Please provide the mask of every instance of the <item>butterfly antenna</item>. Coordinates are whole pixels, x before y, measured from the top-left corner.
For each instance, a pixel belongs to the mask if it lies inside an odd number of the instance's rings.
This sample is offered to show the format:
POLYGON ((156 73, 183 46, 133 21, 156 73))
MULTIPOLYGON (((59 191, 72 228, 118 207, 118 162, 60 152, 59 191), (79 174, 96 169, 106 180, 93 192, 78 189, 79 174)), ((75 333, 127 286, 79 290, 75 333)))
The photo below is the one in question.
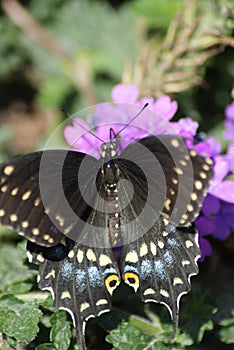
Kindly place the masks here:
POLYGON ((131 119, 130 120, 126 125, 119 130, 117 134, 115 134, 115 138, 118 138, 116 137, 120 135, 119 134, 133 122, 143 111, 149 104, 150 103, 146 103, 136 115, 131 119))
POLYGON ((90 134, 103 143, 106 142, 100 138, 94 133, 87 128, 85 127, 76 120, 71 117, 64 108, 61 108, 62 112, 69 118, 72 119, 74 123, 90 134))

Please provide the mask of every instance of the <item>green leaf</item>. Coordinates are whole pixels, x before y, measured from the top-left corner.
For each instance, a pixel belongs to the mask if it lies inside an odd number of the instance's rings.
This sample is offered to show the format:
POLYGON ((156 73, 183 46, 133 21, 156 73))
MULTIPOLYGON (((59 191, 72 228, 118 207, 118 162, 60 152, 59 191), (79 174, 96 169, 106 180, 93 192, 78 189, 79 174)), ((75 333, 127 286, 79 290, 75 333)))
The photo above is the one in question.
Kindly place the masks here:
POLYGON ((0 336, 0 349, 3 350, 12 350, 12 348, 3 338, 1 333, 0 336))
POLYGON ((24 241, 22 246, 22 243, 15 247, 9 244, 6 244, 0 247, 0 282, 1 280, 0 289, 1 293, 26 293, 31 289, 32 285, 28 280, 36 275, 36 271, 28 267, 30 266, 25 265, 26 255, 25 250, 22 248, 26 245, 24 241))
POLYGON ((71 323, 67 321, 67 314, 65 311, 61 310, 56 310, 50 319, 50 322, 52 326, 50 335, 50 339, 54 344, 56 349, 61 350, 67 350, 69 347, 72 333, 71 332, 71 323))
POLYGON ((214 306, 213 301, 208 291, 203 289, 194 290, 187 297, 187 301, 184 305, 183 312, 183 321, 181 318, 181 326, 187 333, 191 335, 192 339, 197 342, 201 342, 204 335, 205 331, 210 330, 214 328, 213 316, 217 310, 217 307, 214 306))
MULTIPOLYGON (((226 327, 221 329, 218 334, 219 334, 219 336, 220 340, 226 344, 234 344, 234 324, 233 325, 226 327)), ((234 320, 233 319, 233 324, 234 322, 234 320)))
POLYGON ((0 331, 6 335, 15 339, 19 342, 25 342, 27 343, 33 340, 36 336, 39 330, 38 325, 41 316, 41 312, 39 309, 39 302, 36 300, 32 300, 24 302, 18 299, 11 295, 6 295, 0 298, 0 331))
POLYGON ((34 349, 36 350, 54 350, 54 345, 50 343, 43 343, 45 344, 41 344, 34 349))
POLYGON ((218 333, 218 335, 221 341, 227 344, 233 344, 234 342, 234 299, 233 292, 229 292, 231 293, 226 293, 221 296, 218 301, 219 310, 218 311, 215 316, 215 318, 218 322, 219 326, 221 326, 221 328, 218 333))
POLYGON ((134 1, 132 7, 139 13, 145 17, 148 21, 149 25, 156 27, 167 27, 169 24, 173 19, 180 8, 182 7, 183 1, 181 0, 173 1, 175 0, 163 0, 165 1, 157 0, 136 0, 138 1, 134 1))
POLYGON ((52 310, 53 309, 54 311, 54 302, 51 294, 50 293, 46 299, 45 299, 43 303, 43 307, 46 309, 52 310))
POLYGON ((114 345, 114 349, 117 350, 130 350, 128 349, 135 350, 141 350, 148 344, 151 339, 152 341, 152 337, 143 334, 139 329, 132 325, 126 322, 124 322, 119 325, 117 329, 111 331, 109 335, 105 339, 110 343, 114 345))

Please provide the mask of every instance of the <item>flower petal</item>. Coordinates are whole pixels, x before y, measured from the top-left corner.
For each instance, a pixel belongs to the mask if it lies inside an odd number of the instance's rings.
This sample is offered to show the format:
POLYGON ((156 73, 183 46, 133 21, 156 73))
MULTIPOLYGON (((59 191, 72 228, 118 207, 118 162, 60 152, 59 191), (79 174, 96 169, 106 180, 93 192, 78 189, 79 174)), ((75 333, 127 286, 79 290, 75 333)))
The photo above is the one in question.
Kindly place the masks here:
POLYGON ((178 108, 178 103, 175 101, 171 101, 170 97, 166 95, 157 99, 154 104, 153 108, 154 112, 165 118, 166 120, 170 120, 174 115, 176 112, 178 108))
POLYGON ((214 219, 212 219, 202 216, 200 216, 195 222, 195 224, 198 230, 200 236, 202 236, 211 235, 214 231, 216 228, 216 224, 214 219))
POLYGON ((209 193, 218 198, 221 200, 231 203, 234 203, 234 181, 232 180, 226 180, 219 183, 217 182, 209 189, 209 193))
POLYGON ((137 99, 139 94, 139 90, 137 85, 133 84, 129 85, 125 85, 121 83, 114 86, 114 88, 112 90, 112 100, 117 103, 119 102, 124 103, 132 103, 136 102, 137 99))
POLYGON ((219 212, 220 208, 220 201, 216 197, 209 194, 208 194, 204 200, 203 202, 202 211, 204 215, 208 218, 210 218, 214 216, 215 214, 219 212))
POLYGON ((226 117, 229 119, 230 119, 234 120, 234 101, 232 101, 232 103, 226 106, 225 111, 225 113, 224 111, 226 117))
POLYGON ((207 240, 202 237, 199 237, 199 244, 201 251, 201 256, 199 260, 201 262, 203 262, 206 256, 210 256, 212 253, 212 248, 210 244, 207 240))

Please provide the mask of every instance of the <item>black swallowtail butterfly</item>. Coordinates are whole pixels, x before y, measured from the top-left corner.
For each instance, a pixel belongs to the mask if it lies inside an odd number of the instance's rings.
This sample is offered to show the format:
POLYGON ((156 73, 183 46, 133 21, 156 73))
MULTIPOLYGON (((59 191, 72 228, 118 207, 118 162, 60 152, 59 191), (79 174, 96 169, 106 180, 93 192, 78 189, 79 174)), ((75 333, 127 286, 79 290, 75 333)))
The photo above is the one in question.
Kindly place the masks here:
POLYGON ((0 166, 0 223, 11 227, 28 239, 27 253, 29 261, 39 265, 39 287, 52 293, 55 306, 68 311, 71 315, 76 328, 78 343, 81 349, 85 350, 85 325, 87 320, 111 310, 111 294, 122 280, 134 289, 144 302, 155 302, 165 304, 169 310, 176 330, 178 322, 179 301, 181 296, 190 290, 190 277, 198 273, 197 261, 200 253, 196 229, 192 223, 198 215, 212 175, 212 161, 196 154, 194 150, 186 150, 183 139, 174 135, 160 135, 142 138, 131 143, 118 156, 116 143, 112 140, 102 144, 100 160, 77 151, 50 150, 33 153, 10 160, 0 166), (120 262, 116 262, 113 247, 122 246, 120 262))

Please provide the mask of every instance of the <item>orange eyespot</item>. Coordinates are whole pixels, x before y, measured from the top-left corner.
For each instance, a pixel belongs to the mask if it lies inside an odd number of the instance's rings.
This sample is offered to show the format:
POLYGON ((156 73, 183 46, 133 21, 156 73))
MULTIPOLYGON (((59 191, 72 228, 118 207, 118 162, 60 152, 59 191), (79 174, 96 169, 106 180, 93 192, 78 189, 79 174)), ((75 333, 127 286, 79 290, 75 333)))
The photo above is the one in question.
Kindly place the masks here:
POLYGON ((116 287, 117 289, 117 287, 120 283, 119 277, 117 275, 113 274, 114 275, 110 275, 106 278, 105 283, 107 289, 110 294, 112 295, 113 292, 116 287))
POLYGON ((139 280, 138 275, 134 274, 136 273, 131 272, 127 272, 126 274, 125 272, 124 279, 125 283, 129 284, 129 285, 135 289, 135 292, 139 286, 139 280))

